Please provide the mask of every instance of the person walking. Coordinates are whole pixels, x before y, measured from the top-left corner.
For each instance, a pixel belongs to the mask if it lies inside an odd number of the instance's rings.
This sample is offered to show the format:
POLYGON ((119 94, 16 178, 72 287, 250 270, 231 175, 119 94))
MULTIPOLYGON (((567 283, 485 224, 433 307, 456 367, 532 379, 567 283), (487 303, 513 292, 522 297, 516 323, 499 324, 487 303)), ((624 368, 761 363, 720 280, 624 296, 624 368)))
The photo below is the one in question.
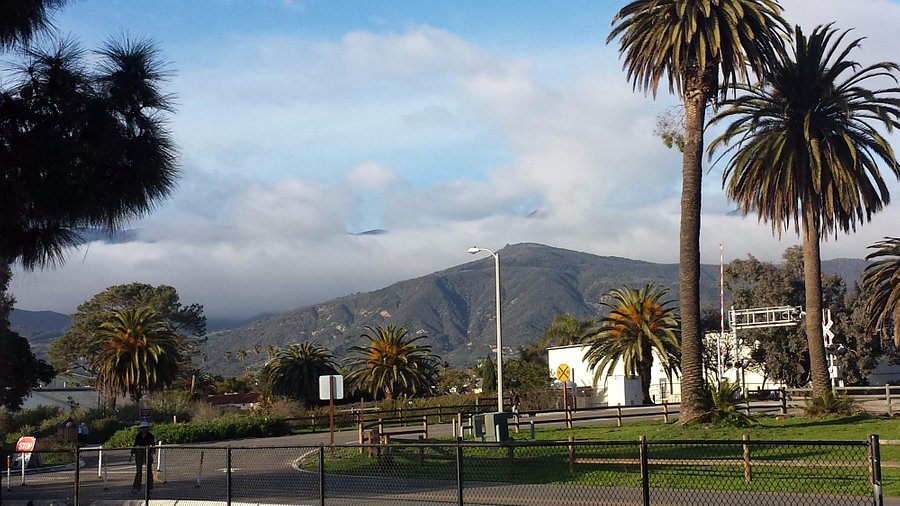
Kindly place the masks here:
POLYGON ((88 426, 83 420, 77 427, 78 441, 79 445, 84 445, 87 441, 87 437, 90 432, 88 426))
POLYGON ((153 476, 152 471, 153 455, 151 447, 155 445, 154 435, 149 431, 150 425, 149 421, 144 420, 138 426, 138 431, 131 452, 129 462, 134 459, 136 467, 132 490, 132 493, 136 493, 140 490, 144 473, 143 466, 146 462, 148 473, 148 489, 153 489, 153 476))

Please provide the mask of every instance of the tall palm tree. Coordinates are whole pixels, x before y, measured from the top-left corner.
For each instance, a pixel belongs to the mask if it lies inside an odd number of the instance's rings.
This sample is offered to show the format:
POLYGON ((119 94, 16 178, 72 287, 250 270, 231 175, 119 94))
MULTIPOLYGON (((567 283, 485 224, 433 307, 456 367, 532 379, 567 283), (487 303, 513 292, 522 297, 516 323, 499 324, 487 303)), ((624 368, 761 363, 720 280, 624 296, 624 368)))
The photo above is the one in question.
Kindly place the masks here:
POLYGON ((849 58, 850 51, 859 47, 861 38, 844 43, 847 31, 840 33, 827 25, 816 27, 807 38, 799 27, 795 28, 792 42, 780 49, 764 87, 737 86, 741 95, 723 104, 725 108, 711 122, 730 120, 727 130, 710 145, 710 153, 721 147, 732 144, 721 156, 730 156, 722 178, 728 195, 745 215, 754 212, 779 235, 791 226, 802 236, 807 335, 810 357, 810 374, 815 397, 825 395, 831 388, 823 339, 820 240, 823 235, 852 231, 888 203, 890 196, 878 164, 882 161, 899 178, 900 169, 891 146, 875 127, 882 124, 889 132, 900 124, 900 88, 869 90, 863 87, 870 80, 896 79, 897 64, 885 62, 864 67, 849 58))
POLYGON ((284 349, 276 349, 263 368, 261 376, 269 391, 275 395, 284 395, 311 404, 318 399, 318 377, 324 375, 332 375, 337 374, 337 367, 334 354, 319 344, 308 342, 290 344, 284 349))
POLYGON ((595 382, 602 376, 609 376, 621 361, 626 375, 641 377, 642 402, 648 404, 652 402, 649 391, 655 354, 659 358, 668 377, 679 370, 680 353, 678 320, 670 306, 672 301, 659 301, 669 290, 648 284, 636 291, 627 287, 611 290, 609 294, 614 303, 601 302, 610 309, 610 314, 600 320, 599 325, 585 341, 588 348, 584 357, 595 372, 595 382))
POLYGON ((349 366, 352 372, 347 376, 348 381, 369 392, 376 398, 382 393, 385 399, 390 399, 399 394, 430 394, 439 370, 439 363, 436 356, 431 353, 431 346, 417 343, 428 337, 424 335, 410 337, 406 328, 401 326, 389 325, 385 327, 366 327, 366 332, 361 335, 369 341, 368 345, 350 347, 349 366))
POLYGON ((690 420, 700 414, 704 386, 699 292, 700 274, 700 226, 703 138, 706 106, 720 94, 724 97, 730 83, 747 80, 748 68, 758 74, 764 71, 786 25, 781 16, 781 8, 775 0, 637 0, 629 3, 616 14, 607 42, 619 38, 619 53, 624 56, 624 69, 635 88, 656 95, 660 80, 667 76, 670 92, 679 94, 684 104, 685 132, 682 166, 682 184, 679 259, 679 302, 682 326, 682 420, 690 420))
POLYGON ((0 93, 0 262, 20 261, 27 270, 62 262, 66 250, 81 243, 79 228, 94 227, 115 230, 131 219, 147 214, 173 191, 178 173, 175 147, 165 124, 165 114, 173 111, 171 98, 160 90, 168 75, 150 41, 113 40, 94 55, 89 55, 71 41, 63 41, 49 49, 29 48, 18 72, 1 80, 0 93))
POLYGON ((880 333, 885 336, 890 335, 892 329, 893 340, 896 347, 900 348, 900 238, 888 237, 869 247, 876 250, 865 257, 871 262, 864 270, 862 281, 862 290, 868 294, 866 310, 869 327, 868 331, 873 334, 880 333))
POLYGON ((572 312, 556 315, 548 328, 540 338, 542 347, 573 345, 580 343, 585 337, 588 330, 592 327, 595 322, 591 320, 579 320, 572 312))
POLYGON ((101 324, 95 333, 92 349, 91 369, 96 375, 98 386, 110 394, 120 393, 129 395, 135 402, 139 401, 145 392, 157 391, 171 385, 176 380, 182 360, 180 338, 171 331, 166 321, 150 308, 127 308, 111 313, 108 319, 101 324))
POLYGON ((38 33, 47 31, 51 26, 49 18, 50 11, 59 8, 64 4, 66 0, 17 0, 0 2, 0 49, 8 49, 20 44, 27 43, 38 33))

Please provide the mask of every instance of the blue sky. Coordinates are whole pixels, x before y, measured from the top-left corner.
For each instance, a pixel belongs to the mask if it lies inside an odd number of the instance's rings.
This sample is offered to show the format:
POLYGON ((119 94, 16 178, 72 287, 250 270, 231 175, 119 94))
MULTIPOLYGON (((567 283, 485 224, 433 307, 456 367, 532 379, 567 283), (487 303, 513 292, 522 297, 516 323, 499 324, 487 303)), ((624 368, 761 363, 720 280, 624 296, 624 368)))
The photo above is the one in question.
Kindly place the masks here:
MULTIPOLYGON (((186 302, 200 302, 212 316, 242 316, 311 304, 349 293, 370 290, 472 260, 465 250, 473 244, 497 250, 510 243, 535 242, 593 253, 661 262, 677 262, 680 157, 653 135, 656 117, 677 102, 662 89, 656 101, 630 89, 614 46, 604 44, 614 12, 624 1, 506 1, 483 2, 242 0, 76 1, 54 16, 58 30, 93 48, 116 35, 153 38, 173 74, 165 88, 176 96, 177 112, 169 121, 179 147, 183 176, 177 192, 150 216, 132 223, 138 240, 122 244, 93 243, 72 254, 64 267, 30 274, 17 269, 11 288, 23 309, 50 309, 66 313, 109 285, 135 281, 176 286, 186 302), (355 235, 375 228, 388 231, 381 235, 355 235)), ((855 57, 864 62, 898 59, 892 37, 900 21, 900 4, 886 0, 783 0, 788 20, 809 28, 829 20, 868 38, 855 57)), ((719 167, 710 167, 705 182, 702 248, 703 262, 718 262, 718 242, 724 242, 726 260, 752 255, 772 261, 798 240, 789 233, 779 240, 754 218, 734 216, 722 193, 719 167)), ((824 244, 823 257, 863 257, 870 243, 895 232, 900 214, 894 204, 854 234, 824 244)))

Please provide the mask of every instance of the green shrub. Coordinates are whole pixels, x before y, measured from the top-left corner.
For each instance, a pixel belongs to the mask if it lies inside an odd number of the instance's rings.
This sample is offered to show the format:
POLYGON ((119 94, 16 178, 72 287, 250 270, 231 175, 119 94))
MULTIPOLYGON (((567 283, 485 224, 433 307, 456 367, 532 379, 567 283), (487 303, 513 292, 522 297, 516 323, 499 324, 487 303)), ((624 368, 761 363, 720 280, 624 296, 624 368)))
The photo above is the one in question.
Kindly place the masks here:
POLYGON ((194 405, 194 401, 188 391, 180 390, 167 390, 162 392, 158 392, 144 398, 141 402, 141 407, 151 409, 152 417, 152 421, 157 422, 167 422, 172 421, 174 417, 179 421, 190 421, 192 412, 194 405))
POLYGON ((833 391, 829 391, 821 396, 806 400, 803 409, 806 415, 812 417, 817 417, 835 415, 852 415, 856 410, 856 406, 853 400, 845 394, 835 395, 833 391))
MULTIPOLYGON (((10 432, 20 430, 24 426, 30 426, 32 431, 39 427, 47 420, 56 418, 63 415, 63 410, 57 406, 43 405, 39 405, 32 408, 24 409, 13 414, 13 425, 10 432)), ((67 416, 62 416, 63 421, 67 416)))
POLYGON ((114 434, 125 427, 124 423, 114 416, 109 416, 93 420, 88 423, 89 433, 85 441, 92 444, 102 443, 108 440, 114 434))
MULTIPOLYGON (((251 437, 267 437, 288 434, 288 427, 279 419, 237 415, 210 421, 155 425, 151 430, 156 440, 168 444, 182 444, 198 442, 209 442, 251 437)), ((115 447, 119 448, 132 446, 136 433, 136 429, 132 427, 117 432, 108 439, 104 446, 115 447)))
POLYGON ((740 397, 740 385, 724 379, 717 383, 708 383, 702 391, 700 410, 704 413, 696 421, 718 425, 733 427, 748 427, 754 425, 754 420, 749 416, 739 411, 743 401, 740 397))

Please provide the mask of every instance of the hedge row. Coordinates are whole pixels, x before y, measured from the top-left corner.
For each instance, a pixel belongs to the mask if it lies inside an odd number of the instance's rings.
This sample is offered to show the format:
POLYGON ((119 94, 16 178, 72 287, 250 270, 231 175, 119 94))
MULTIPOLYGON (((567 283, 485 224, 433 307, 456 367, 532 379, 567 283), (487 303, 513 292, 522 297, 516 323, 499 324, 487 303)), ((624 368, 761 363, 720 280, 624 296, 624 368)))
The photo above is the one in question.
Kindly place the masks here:
MULTIPOLYGON (((209 442, 252 437, 268 437, 289 434, 289 427, 280 419, 239 415, 208 421, 155 425, 150 429, 156 440, 169 444, 183 444, 201 442, 209 442)), ((129 447, 133 445, 137 430, 135 426, 117 432, 111 436, 104 446, 116 448, 129 447)))

